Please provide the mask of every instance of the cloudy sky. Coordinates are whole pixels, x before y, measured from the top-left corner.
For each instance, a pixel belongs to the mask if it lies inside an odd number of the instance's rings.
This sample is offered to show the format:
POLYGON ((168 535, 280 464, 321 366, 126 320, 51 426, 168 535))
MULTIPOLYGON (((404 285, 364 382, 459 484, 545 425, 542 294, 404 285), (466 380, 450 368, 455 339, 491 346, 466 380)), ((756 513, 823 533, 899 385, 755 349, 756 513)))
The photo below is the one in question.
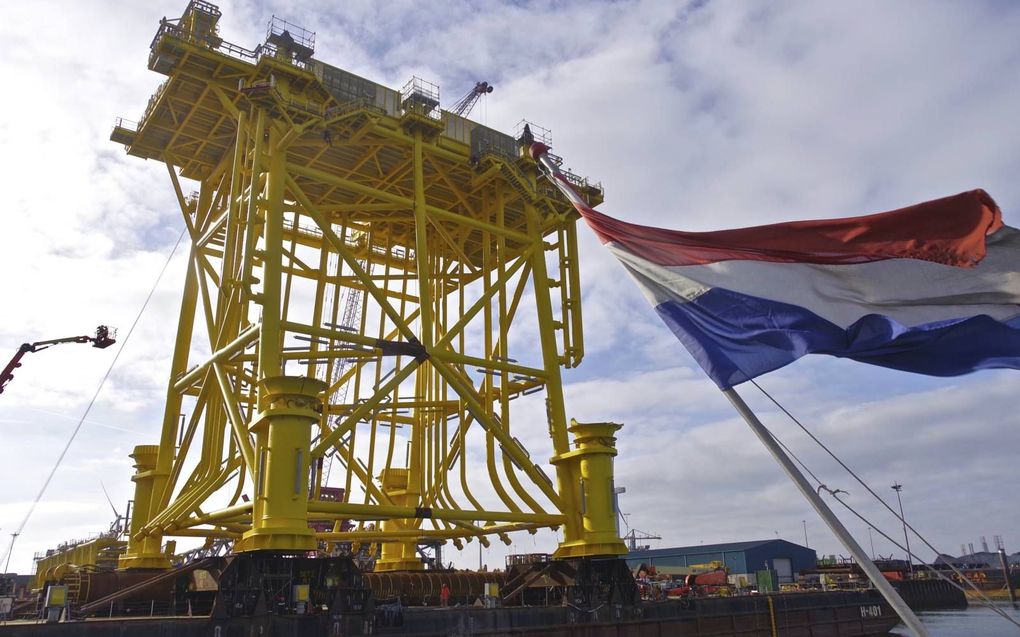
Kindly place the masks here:
MULTIPOLYGON (((982 186, 998 200, 1008 224, 1020 225, 1019 83, 1020 8, 1005 2, 565 2, 322 2, 315 1, 222 2, 221 36, 249 48, 261 41, 272 13, 317 32, 315 57, 398 89, 413 74, 439 83, 447 106, 480 79, 497 86, 472 117, 504 131, 525 117, 553 130, 554 149, 574 171, 605 183, 607 214, 647 224, 697 230, 881 211, 982 186)), ((0 184, 6 194, 3 210, 0 351, 14 352, 20 342, 89 332, 100 322, 128 329, 183 227, 164 166, 131 158, 107 139, 116 116, 136 119, 161 77, 145 69, 149 43, 161 16, 179 16, 184 0, 147 2, 34 2, 7 7, 1 26, 0 76, 9 90, 0 108, 0 184)), ((622 422, 616 483, 628 488, 620 503, 630 527, 662 535, 661 546, 781 537, 809 544, 821 553, 844 553, 764 450, 658 319, 612 257, 585 230, 581 233, 587 359, 566 377, 569 416, 622 422)), ((901 481, 907 518, 941 550, 957 554, 961 544, 1002 534, 1009 551, 1020 550, 1017 456, 1020 440, 1017 372, 984 372, 963 378, 934 380, 817 356, 765 377, 761 382, 884 496, 901 481)), ((13 554, 10 570, 27 571, 33 552, 106 527, 111 516, 101 483, 119 508, 131 496, 129 449, 156 438, 185 261, 175 257, 113 374, 13 554)), ((31 356, 0 402, 0 537, 16 529, 110 362, 115 351, 68 346, 31 356)), ((773 429, 828 485, 849 491, 848 501, 897 538, 900 528, 750 386, 743 393, 773 429)), ((552 550, 552 535, 521 538, 520 551, 552 550)), ((843 516, 869 551, 867 526, 843 516)), ((878 555, 899 552, 875 534, 878 555)), ((478 558, 471 548, 453 559, 464 565, 478 558)), ((501 553, 493 548, 485 561, 502 563, 501 553)))

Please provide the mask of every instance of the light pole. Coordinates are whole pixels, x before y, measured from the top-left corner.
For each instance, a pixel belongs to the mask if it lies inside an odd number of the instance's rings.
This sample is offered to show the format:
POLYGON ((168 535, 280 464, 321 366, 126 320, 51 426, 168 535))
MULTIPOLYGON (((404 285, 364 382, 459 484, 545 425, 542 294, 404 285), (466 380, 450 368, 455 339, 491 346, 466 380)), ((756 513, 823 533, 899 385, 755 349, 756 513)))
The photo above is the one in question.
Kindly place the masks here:
POLYGON ((896 491, 900 512, 900 516, 903 526, 903 530, 905 539, 908 562, 908 569, 911 574, 913 573, 912 561, 912 557, 909 544, 909 536, 907 530, 901 497, 900 493, 902 488, 902 484, 896 483, 891 488, 896 491))
POLYGON ((10 545, 8 553, 5 567, 4 571, 5 575, 9 570, 9 565, 13 552, 13 548, 15 541, 19 534, 16 532, 11 534, 12 539, 10 545))
POLYGON ((802 522, 804 533, 805 543, 805 547, 809 547, 807 530, 806 525, 806 520, 802 520, 802 522))

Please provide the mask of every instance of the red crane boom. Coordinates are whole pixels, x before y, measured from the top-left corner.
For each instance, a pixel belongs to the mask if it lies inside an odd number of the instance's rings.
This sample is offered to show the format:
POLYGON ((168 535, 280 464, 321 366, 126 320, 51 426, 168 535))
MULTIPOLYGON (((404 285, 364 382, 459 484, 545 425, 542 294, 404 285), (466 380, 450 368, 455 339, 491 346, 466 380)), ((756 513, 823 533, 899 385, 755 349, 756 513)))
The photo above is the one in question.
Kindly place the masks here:
POLYGON ((493 86, 486 82, 477 82, 471 90, 448 110, 457 115, 466 117, 482 95, 493 92, 493 86))
POLYGON ((103 349, 115 343, 116 331, 104 325, 97 326, 94 337, 87 335, 61 338, 22 344, 17 352, 0 374, 0 394, 14 377, 13 371, 22 365, 21 360, 25 354, 38 352, 55 345, 67 343, 92 343, 93 347, 103 349))

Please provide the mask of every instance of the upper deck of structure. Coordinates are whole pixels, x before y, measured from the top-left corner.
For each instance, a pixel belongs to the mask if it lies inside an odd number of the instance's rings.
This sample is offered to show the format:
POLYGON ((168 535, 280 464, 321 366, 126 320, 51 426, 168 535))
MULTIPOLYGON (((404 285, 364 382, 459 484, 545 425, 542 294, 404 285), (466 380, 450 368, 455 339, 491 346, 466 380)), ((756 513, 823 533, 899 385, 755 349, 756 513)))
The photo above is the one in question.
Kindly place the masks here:
MULTIPOLYGON (((313 58, 315 35, 275 18, 270 23, 265 42, 250 50, 225 41, 218 34, 219 8, 205 1, 193 0, 179 20, 162 20, 151 45, 148 68, 168 76, 151 97, 138 123, 119 120, 110 139, 125 145, 130 155, 167 162, 189 179, 204 180, 226 172, 237 137, 238 113, 260 107, 288 136, 287 167, 304 192, 325 212, 359 215, 363 221, 387 220, 396 229, 412 194, 412 132, 425 131, 427 205, 475 218, 492 205, 492 184, 502 183, 506 226, 525 232, 522 206, 526 200, 546 215, 571 212, 569 204, 551 185, 528 179, 530 158, 524 157, 518 139, 439 107, 439 87, 415 78, 398 91, 313 58)), ((567 174, 592 206, 602 202, 601 185, 567 174)), ((535 128, 539 142, 543 131, 535 128)))

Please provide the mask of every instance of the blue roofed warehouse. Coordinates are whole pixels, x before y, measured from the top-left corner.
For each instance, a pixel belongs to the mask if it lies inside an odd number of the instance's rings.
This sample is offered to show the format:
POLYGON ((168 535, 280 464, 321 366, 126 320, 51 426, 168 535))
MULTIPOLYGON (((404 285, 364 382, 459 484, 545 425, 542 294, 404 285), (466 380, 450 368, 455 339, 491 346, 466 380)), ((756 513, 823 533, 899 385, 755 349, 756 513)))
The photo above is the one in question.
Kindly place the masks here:
POLYGON ((779 539, 765 540, 655 549, 629 553, 625 558, 631 569, 643 564, 654 566, 684 567, 716 561, 724 563, 731 574, 751 574, 763 570, 775 571, 780 584, 794 582, 794 575, 802 570, 814 568, 817 556, 813 549, 779 539))

